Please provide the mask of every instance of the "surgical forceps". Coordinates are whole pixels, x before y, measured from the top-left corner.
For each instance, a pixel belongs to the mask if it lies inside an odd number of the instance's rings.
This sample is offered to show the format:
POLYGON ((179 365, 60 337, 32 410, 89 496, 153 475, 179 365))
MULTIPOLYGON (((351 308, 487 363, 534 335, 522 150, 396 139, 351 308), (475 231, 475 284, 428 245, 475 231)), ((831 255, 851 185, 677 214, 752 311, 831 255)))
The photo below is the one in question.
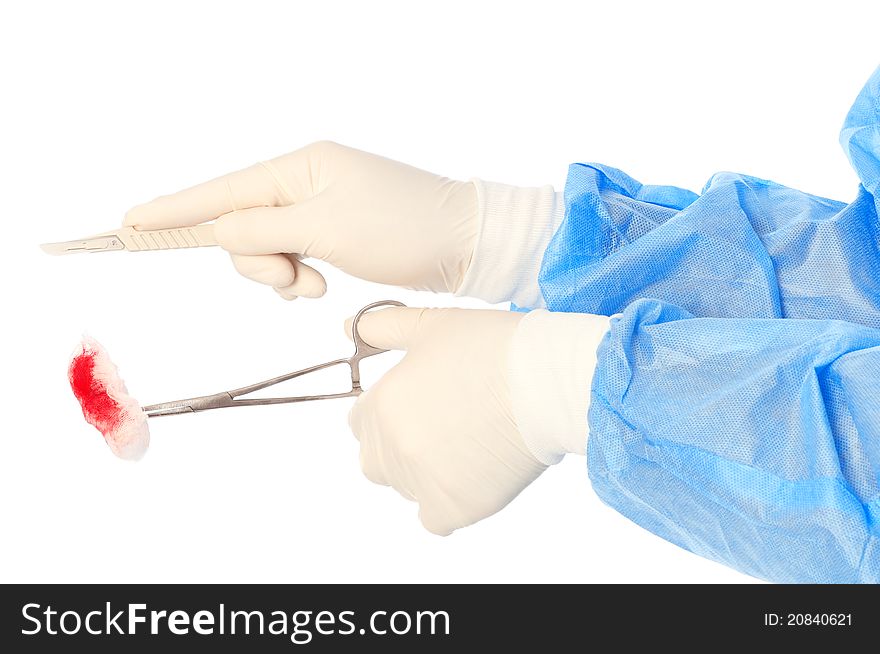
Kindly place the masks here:
POLYGON ((352 336, 356 351, 351 357, 338 359, 316 365, 233 390, 181 400, 160 403, 141 407, 148 417, 154 417, 238 406, 258 406, 350 397, 358 396, 362 393, 359 365, 362 359, 388 351, 368 345, 361 337, 358 331, 358 323, 362 316, 370 310, 383 306, 405 306, 400 301, 386 300, 372 303, 362 308, 355 316, 352 323, 352 336), (338 365, 348 365, 351 373, 351 389, 344 392, 318 395, 263 398, 237 398, 289 380, 338 365))

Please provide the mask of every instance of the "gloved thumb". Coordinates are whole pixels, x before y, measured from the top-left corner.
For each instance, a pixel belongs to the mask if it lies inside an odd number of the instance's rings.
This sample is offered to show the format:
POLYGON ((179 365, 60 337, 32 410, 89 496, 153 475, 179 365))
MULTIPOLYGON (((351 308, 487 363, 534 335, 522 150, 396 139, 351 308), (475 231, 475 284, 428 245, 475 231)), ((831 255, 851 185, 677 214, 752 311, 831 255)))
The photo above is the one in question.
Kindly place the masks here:
MULTIPOLYGON (((392 307, 384 309, 367 312, 360 318, 357 328, 362 339, 371 346, 382 349, 395 350, 406 350, 411 347, 434 312, 443 310, 408 307, 392 307)), ((352 340, 352 326, 354 318, 350 317, 345 322, 345 331, 348 338, 352 340)))

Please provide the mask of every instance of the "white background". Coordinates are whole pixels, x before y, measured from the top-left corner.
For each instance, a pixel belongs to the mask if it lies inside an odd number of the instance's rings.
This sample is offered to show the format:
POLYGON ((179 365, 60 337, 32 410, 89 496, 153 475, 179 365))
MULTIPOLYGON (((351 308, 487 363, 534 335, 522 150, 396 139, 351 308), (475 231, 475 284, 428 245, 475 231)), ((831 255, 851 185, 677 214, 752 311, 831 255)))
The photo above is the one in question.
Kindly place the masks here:
MULTIPOLYGON (((570 161, 598 161, 618 166, 646 183, 671 183, 697 190, 718 169, 745 172, 841 200, 854 198, 857 182, 836 142, 843 116, 878 61, 880 12, 872 2, 566 3, 249 2, 5 3, 0 11, 0 158, 4 236, 3 258, 2 450, 0 465, 0 581, 112 582, 537 581, 570 582, 745 582, 751 579, 657 539, 599 503, 589 487, 583 457, 571 457, 546 473, 500 514, 443 539, 422 530, 413 504, 363 478, 346 418, 349 402, 222 411, 153 421, 151 451, 137 465, 117 460, 83 419, 66 381, 67 358, 83 330, 104 342, 136 397, 145 403, 223 390, 350 352, 341 321, 368 301, 394 297, 413 305, 481 306, 475 302, 379 287, 323 269, 330 285, 326 298, 286 303, 266 289, 238 277, 220 249, 135 255, 121 253, 50 258, 36 248, 40 242, 79 237, 116 226, 129 206, 325 138, 401 160, 448 176, 561 187, 570 161)), ((373 359, 379 370, 394 358, 373 359)))

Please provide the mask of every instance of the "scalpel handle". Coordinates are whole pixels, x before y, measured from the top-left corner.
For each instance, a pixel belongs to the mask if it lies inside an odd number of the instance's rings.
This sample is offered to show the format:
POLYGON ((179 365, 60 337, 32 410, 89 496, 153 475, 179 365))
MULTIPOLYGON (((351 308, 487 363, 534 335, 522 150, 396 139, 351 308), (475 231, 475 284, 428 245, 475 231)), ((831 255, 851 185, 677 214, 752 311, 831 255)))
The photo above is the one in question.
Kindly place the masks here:
POLYGON ((151 251, 213 246, 218 244, 214 234, 214 224, 203 224, 189 227, 153 230, 137 230, 132 227, 126 227, 117 231, 117 236, 128 251, 151 251))
POLYGON ((91 253, 123 250, 134 251, 152 251, 214 246, 218 245, 214 232, 214 225, 209 223, 188 227, 152 230, 138 230, 132 227, 122 227, 115 230, 73 241, 41 244, 41 250, 52 255, 62 255, 85 252, 91 253))

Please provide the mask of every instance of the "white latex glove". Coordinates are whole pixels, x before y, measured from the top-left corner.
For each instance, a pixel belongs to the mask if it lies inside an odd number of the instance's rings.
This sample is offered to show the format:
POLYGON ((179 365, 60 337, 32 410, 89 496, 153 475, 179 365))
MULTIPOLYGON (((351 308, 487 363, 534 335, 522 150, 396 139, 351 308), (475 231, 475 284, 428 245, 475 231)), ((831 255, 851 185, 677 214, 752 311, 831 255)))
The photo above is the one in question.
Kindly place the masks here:
POLYGON ((350 425, 360 444, 360 461, 364 474, 375 483, 391 486, 404 496, 419 503, 419 517, 427 530, 443 536, 497 512, 568 450, 584 454, 587 430, 586 413, 597 345, 608 327, 608 317, 535 311, 529 314, 486 310, 392 308, 366 313, 359 322, 359 332, 367 343, 385 349, 407 350, 404 359, 358 399, 350 412, 350 425), (537 398, 521 397, 536 392, 537 398))
POLYGON ((284 298, 323 296, 327 287, 319 272, 299 261, 296 255, 321 259, 352 275, 375 282, 441 292, 455 290, 461 283, 470 262, 478 232, 476 191, 473 183, 450 180, 391 160, 329 142, 319 142, 283 156, 136 207, 127 212, 124 224, 150 229, 192 225, 217 218, 216 237, 220 245, 231 253, 235 267, 246 277, 271 286, 284 298))
POLYGON ((468 182, 451 180, 388 159, 325 141, 136 207, 128 212, 123 223, 145 229, 189 226, 215 219, 218 243, 231 253, 236 269, 248 278, 273 287, 285 299, 323 296, 327 286, 318 272, 300 261, 301 256, 321 259, 348 273, 370 281, 436 292, 457 292, 493 302, 512 300, 523 306, 540 306, 537 277, 543 251, 562 218, 562 203, 551 187, 525 189, 475 180, 468 182))

